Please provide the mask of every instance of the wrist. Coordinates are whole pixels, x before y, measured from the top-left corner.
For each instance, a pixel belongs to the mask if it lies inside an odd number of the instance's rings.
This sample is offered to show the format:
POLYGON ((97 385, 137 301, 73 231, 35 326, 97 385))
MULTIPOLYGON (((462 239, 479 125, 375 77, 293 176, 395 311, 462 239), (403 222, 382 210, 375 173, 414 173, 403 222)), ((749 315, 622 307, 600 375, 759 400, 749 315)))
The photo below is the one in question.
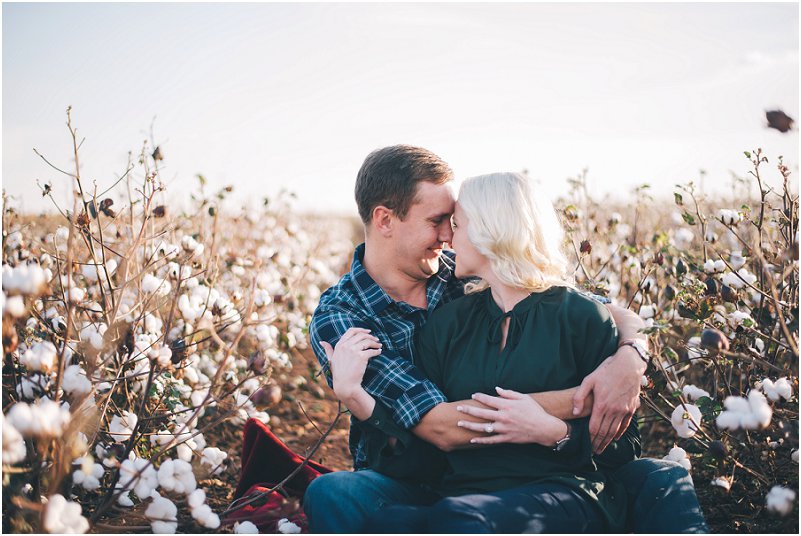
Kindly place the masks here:
POLYGON ((647 341, 643 339, 637 338, 635 339, 627 339, 623 340, 619 343, 618 350, 616 354, 618 356, 622 355, 634 368, 639 375, 642 375, 646 370, 650 361, 650 354, 647 345, 647 341))
POLYGON ((547 447, 551 448, 555 447, 557 443, 568 435, 569 427, 565 421, 556 418, 551 421, 544 428, 545 433, 542 444, 547 447))

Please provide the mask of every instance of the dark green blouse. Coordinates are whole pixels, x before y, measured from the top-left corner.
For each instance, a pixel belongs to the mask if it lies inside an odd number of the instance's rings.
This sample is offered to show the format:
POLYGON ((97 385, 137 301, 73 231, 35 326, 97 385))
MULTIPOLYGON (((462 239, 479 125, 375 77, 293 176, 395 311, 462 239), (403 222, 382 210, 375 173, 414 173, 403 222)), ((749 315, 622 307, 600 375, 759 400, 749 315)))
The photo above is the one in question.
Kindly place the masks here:
MULTIPOLYGON (((435 311, 418 335, 415 363, 444 393, 449 400, 469 399, 473 393, 481 392, 496 396, 496 386, 524 393, 540 392, 575 387, 607 357, 617 350, 617 330, 606 308, 573 289, 554 287, 546 291, 529 295, 505 315, 494 301, 489 289, 457 299, 435 311), (506 345, 500 349, 502 323, 506 316, 510 319, 506 345)), ((454 495, 497 491, 535 482, 559 482, 579 491, 597 503, 606 516, 611 530, 621 530, 625 517, 625 492, 609 482, 593 461, 587 418, 571 421, 574 439, 569 448, 557 453, 545 446, 526 444, 505 444, 483 448, 455 450, 446 454, 445 473, 439 486, 444 495, 454 495)))

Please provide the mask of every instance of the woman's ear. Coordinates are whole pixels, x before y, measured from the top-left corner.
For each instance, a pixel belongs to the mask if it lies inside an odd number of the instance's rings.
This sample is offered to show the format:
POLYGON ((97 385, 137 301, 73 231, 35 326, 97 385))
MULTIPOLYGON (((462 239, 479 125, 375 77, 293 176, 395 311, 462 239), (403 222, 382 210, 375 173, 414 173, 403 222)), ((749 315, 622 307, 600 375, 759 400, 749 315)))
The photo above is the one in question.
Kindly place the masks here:
POLYGON ((380 205, 373 208, 371 224, 376 231, 383 237, 388 238, 392 236, 394 225, 396 218, 394 212, 385 206, 380 205))

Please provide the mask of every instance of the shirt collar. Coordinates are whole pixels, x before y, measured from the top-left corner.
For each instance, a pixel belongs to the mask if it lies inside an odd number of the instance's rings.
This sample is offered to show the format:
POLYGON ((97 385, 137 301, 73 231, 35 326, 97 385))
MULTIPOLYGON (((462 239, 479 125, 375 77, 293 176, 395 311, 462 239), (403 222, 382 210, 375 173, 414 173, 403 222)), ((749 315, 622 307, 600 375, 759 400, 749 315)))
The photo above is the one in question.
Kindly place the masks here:
MULTIPOLYGON (((362 301, 373 314, 378 315, 390 305, 396 302, 376 283, 363 266, 363 261, 366 244, 362 243, 355 249, 351 267, 352 281, 362 301)), ((442 253, 440 257, 439 268, 437 273, 430 277, 427 283, 426 290, 428 308, 429 312, 439 303, 448 282, 453 277, 455 263, 452 255, 442 253)))

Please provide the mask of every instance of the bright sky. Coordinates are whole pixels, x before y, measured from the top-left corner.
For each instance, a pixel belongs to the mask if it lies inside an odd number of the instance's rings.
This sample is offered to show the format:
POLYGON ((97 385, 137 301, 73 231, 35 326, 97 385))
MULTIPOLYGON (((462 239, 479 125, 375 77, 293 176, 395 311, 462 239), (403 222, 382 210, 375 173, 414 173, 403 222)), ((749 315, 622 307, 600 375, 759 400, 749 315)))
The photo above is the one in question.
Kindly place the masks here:
POLYGON ((22 4, 2 4, 2 183, 8 193, 19 197, 23 210, 36 211, 46 207, 33 181, 50 181, 64 200, 67 182, 34 154, 34 147, 62 168, 71 168, 71 144, 64 122, 68 104, 82 137, 82 174, 105 189, 125 170, 128 151, 138 152, 155 116, 155 138, 166 154, 162 174, 171 195, 185 198, 196 185, 195 173, 206 175, 211 190, 233 183, 235 200, 259 199, 286 187, 297 193, 299 209, 356 214, 352 191, 357 170, 370 150, 399 142, 426 146, 450 163, 460 178, 492 171, 528 169, 551 197, 567 190, 565 179, 588 167, 592 192, 624 194, 645 181, 667 196, 675 183, 697 178, 699 169, 706 170, 706 187, 729 189, 731 170, 743 176, 748 168, 742 151, 762 146, 772 158, 781 154, 798 177, 798 130, 784 135, 765 127, 764 110, 779 108, 799 119, 798 4, 22 4))

